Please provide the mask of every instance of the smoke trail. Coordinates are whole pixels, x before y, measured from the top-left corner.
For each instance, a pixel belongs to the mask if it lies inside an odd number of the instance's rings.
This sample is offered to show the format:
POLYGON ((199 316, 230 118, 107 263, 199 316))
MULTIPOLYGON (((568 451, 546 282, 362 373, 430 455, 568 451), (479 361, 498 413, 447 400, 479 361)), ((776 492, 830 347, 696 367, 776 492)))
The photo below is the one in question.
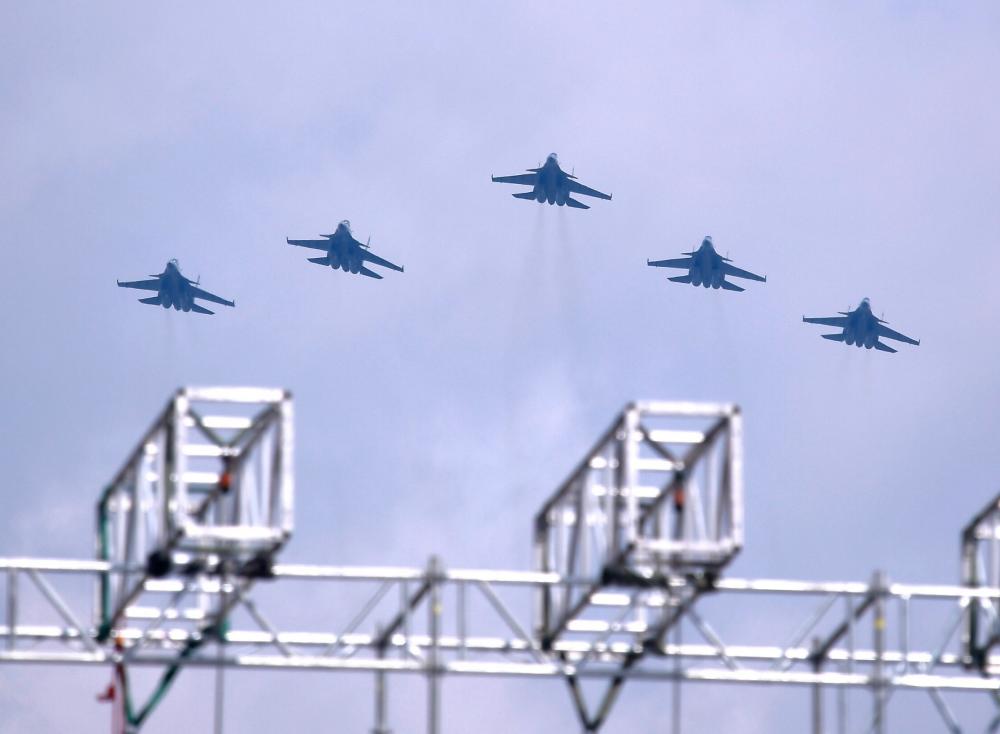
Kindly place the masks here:
POLYGON ((161 361, 167 370, 173 365, 179 351, 178 340, 178 327, 176 323, 175 314, 169 309, 164 309, 160 308, 161 313, 159 318, 163 319, 166 336, 162 343, 163 352, 161 361))
POLYGON ((514 295, 514 302, 511 306, 511 320, 507 342, 509 355, 519 352, 527 346, 531 335, 530 330, 536 323, 537 317, 544 304, 545 291, 546 231, 545 213, 541 205, 537 205, 535 218, 527 248, 511 248, 509 252, 519 252, 520 261, 515 271, 516 282, 512 291, 514 295))
POLYGON ((499 387, 504 397, 503 420, 505 454, 509 457, 516 455, 519 436, 516 409, 519 395, 524 392, 526 367, 534 363, 533 348, 538 327, 539 315, 542 310, 539 298, 544 295, 544 277, 545 233, 546 227, 544 206, 535 205, 534 220, 526 248, 524 243, 512 243, 506 254, 519 260, 510 271, 516 281, 511 288, 500 290, 500 298, 504 294, 513 294, 513 302, 509 304, 509 321, 504 341, 504 346, 499 378, 499 387))
POLYGON ((869 409, 874 408, 874 402, 877 398, 876 391, 872 383, 873 377, 873 358, 879 358, 887 355, 878 353, 873 347, 872 351, 867 349, 859 350, 865 353, 859 356, 864 357, 862 366, 860 372, 860 379, 861 383, 858 390, 858 395, 863 401, 863 405, 867 406, 869 409))
POLYGON ((738 295, 712 289, 702 295, 711 300, 712 323, 716 326, 707 337, 713 342, 709 351, 719 357, 720 375, 724 381, 722 388, 725 394, 741 395, 743 387, 742 377, 743 373, 742 356, 733 335, 729 313, 730 304, 728 296, 738 295))
POLYGON ((564 354, 565 359, 572 365, 580 363, 585 343, 585 314, 581 296, 582 292, 578 267, 579 263, 579 254, 567 219, 568 209, 560 208, 557 213, 558 223, 558 244, 554 266, 554 274, 557 285, 554 289, 554 316, 558 319, 562 332, 568 339, 564 354))

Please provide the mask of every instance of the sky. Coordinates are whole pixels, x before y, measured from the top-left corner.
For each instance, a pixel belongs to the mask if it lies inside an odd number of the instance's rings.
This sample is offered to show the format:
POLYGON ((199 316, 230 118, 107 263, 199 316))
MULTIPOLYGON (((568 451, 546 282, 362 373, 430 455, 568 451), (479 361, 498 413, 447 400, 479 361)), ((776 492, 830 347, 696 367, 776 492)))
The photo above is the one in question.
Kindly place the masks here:
MULTIPOLYGON (((1000 264, 999 10, 991 3, 867 3, 396 4, 295 2, 278 4, 5 3, 0 9, 0 234, 6 276, 0 292, 0 380, 4 386, 0 555, 90 558, 96 496, 176 386, 218 384, 287 386, 296 396, 296 530, 284 561, 420 565, 434 552, 450 567, 531 568, 531 516, 626 402, 640 398, 735 401, 745 414, 746 548, 729 573, 749 577, 867 580, 876 568, 903 582, 958 582, 958 529, 995 494, 996 436, 1000 430, 995 274, 1000 264), (518 201, 488 178, 533 168, 552 151, 585 183, 615 196, 585 212, 518 201), (692 250, 706 234, 740 266, 769 277, 739 294, 674 285, 644 262, 692 250), (312 238, 346 218, 377 253, 407 268, 376 281, 316 267, 283 238, 312 238), (209 317, 150 308, 113 284, 159 272, 169 258, 237 306, 209 317), (923 341, 892 356, 829 343, 801 315, 834 315, 867 297, 893 327, 923 341)), ((227 730, 368 730, 371 681, 361 676, 237 673, 227 680, 227 730)), ((106 731, 109 712, 93 701, 107 670, 7 667, 0 670, 0 732, 106 731)), ((569 697, 556 682, 446 681, 444 730, 576 731, 569 697)), ((684 731, 769 732, 807 716, 806 691, 685 687, 684 731)), ((186 672, 144 731, 209 730, 211 675, 186 672)), ((668 731, 669 690, 639 683, 627 689, 605 732, 668 731)), ((393 681, 391 727, 401 734, 422 730, 423 689, 418 681, 393 681)), ((889 719, 905 731, 932 713, 927 698, 899 696, 889 719)), ((715 612, 727 624, 752 628, 739 608, 715 612)), ((293 610, 319 601, 294 594, 280 601, 293 610)), ((958 696, 955 710, 974 718, 978 703, 958 696)))

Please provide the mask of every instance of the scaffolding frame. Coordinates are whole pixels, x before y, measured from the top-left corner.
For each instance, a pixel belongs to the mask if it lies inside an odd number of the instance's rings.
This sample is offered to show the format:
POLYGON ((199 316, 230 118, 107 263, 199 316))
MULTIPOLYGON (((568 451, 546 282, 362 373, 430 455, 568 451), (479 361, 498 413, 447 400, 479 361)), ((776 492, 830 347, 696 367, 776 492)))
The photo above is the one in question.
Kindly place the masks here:
MULTIPOLYGON (((787 630, 781 645, 756 644, 724 640, 708 612, 684 601, 704 591, 689 577, 669 577, 662 588, 636 592, 604 591, 592 596, 589 618, 576 620, 566 636, 544 649, 520 614, 537 594, 569 584, 587 588, 590 579, 567 579, 551 573, 445 568, 433 557, 426 567, 369 567, 275 564, 272 583, 309 582, 326 586, 332 599, 351 597, 363 586, 363 602, 352 608, 350 620, 339 627, 305 632, 278 620, 282 610, 268 608, 237 580, 203 579, 159 581, 148 591, 161 604, 134 608, 112 642, 101 640, 96 626, 84 624, 71 596, 57 590, 61 580, 85 578, 96 580, 110 569, 106 562, 50 559, 1 559, 6 617, 0 628, 0 662, 168 667, 196 642, 182 665, 204 667, 366 672, 380 678, 392 672, 427 675, 429 690, 436 690, 442 676, 497 676, 578 680, 705 682, 812 687, 814 698, 814 732, 824 731, 822 699, 824 689, 869 689, 873 695, 872 715, 863 731, 885 732, 884 713, 894 690, 926 690, 949 732, 963 731, 943 692, 1000 692, 1000 679, 968 668, 961 629, 977 606, 1000 603, 998 588, 890 583, 879 573, 870 582, 822 582, 729 578, 717 580, 711 592, 714 607, 745 604, 748 598, 767 598, 770 603, 806 598, 813 606, 787 630), (211 637, 203 631, 203 617, 178 602, 185 592, 208 595, 250 624, 211 637), (912 628, 922 626, 921 611, 932 607, 950 613, 936 644, 922 649, 911 640, 912 628), (21 588, 31 584, 60 621, 46 625, 22 623, 21 588), (645 638, 665 617, 692 642, 678 643, 665 639, 652 649, 645 638), (650 621, 622 623, 623 613, 643 609, 650 621)), ((583 723, 586 731, 598 730, 614 700, 583 723)), ((837 721, 847 718, 844 700, 838 696, 837 721)), ((1000 655, 986 656, 988 670, 1000 665, 1000 655)))
POLYGON ((99 497, 96 509, 96 555, 111 564, 101 576, 96 600, 101 636, 109 637, 131 606, 139 603, 155 578, 228 571, 247 577, 266 575, 273 558, 293 532, 293 445, 291 396, 287 391, 263 388, 180 388, 168 403, 99 497))
MULTIPOLYGON (((948 699, 959 693, 985 692, 1000 710, 1000 655, 995 654, 1000 604, 1000 495, 962 531, 963 576, 961 585, 900 584, 878 571, 865 583, 730 578, 721 573, 743 545, 742 423, 736 406, 637 402, 627 407, 535 517, 535 571, 448 568, 433 556, 424 567, 370 567, 278 563, 273 556, 291 537, 291 404, 287 391, 180 390, 101 497, 96 560, 0 558, 0 587, 4 614, 0 628, 0 662, 110 666, 127 694, 127 669, 137 665, 165 670, 159 686, 140 710, 119 696, 120 718, 131 731, 138 731, 177 673, 185 667, 214 668, 217 672, 216 732, 222 729, 222 671, 228 669, 336 671, 372 674, 375 684, 374 734, 388 734, 388 676, 414 673, 427 679, 427 732, 437 734, 441 726, 440 681, 450 677, 489 676, 565 680, 584 732, 596 732, 604 725, 626 681, 661 681, 673 686, 674 733, 679 731, 682 682, 805 687, 811 692, 811 732, 888 732, 886 713, 896 691, 922 691, 931 698, 946 732, 967 732, 948 699), (269 405, 228 422, 232 434, 195 451, 201 459, 223 462, 199 501, 225 510, 204 511, 169 485, 185 475, 158 456, 192 455, 169 423, 202 432, 206 413, 189 414, 191 401, 205 399, 248 407, 264 396, 269 405), (327 626, 303 625, 280 597, 302 583, 320 586, 343 616, 327 626), (221 490, 245 482, 234 455, 271 480, 265 493, 276 512, 240 516, 235 494, 221 490), (763 600, 772 610, 786 604, 790 613, 769 615, 784 627, 757 640, 754 629, 726 630, 732 609, 746 610, 763 600), (122 517, 119 539, 138 532, 133 519, 146 512, 170 531, 147 534, 147 540, 102 545, 102 503, 122 517), (202 525, 189 544, 175 531, 193 519, 202 525), (870 692, 871 705, 860 713, 850 690, 870 692), (135 478, 151 475, 160 485, 144 491, 135 478), (264 444, 269 461, 260 466, 249 459, 264 444), (83 587, 98 592, 90 616, 83 587), (111 616, 104 600, 110 587, 117 603, 111 616), (596 701, 586 700, 595 683, 604 687, 596 701), (942 631, 933 638, 921 633, 936 624, 942 631), (272 432, 270 443, 249 438, 272 432)), ((1000 712, 984 730, 1000 731, 1000 712)))

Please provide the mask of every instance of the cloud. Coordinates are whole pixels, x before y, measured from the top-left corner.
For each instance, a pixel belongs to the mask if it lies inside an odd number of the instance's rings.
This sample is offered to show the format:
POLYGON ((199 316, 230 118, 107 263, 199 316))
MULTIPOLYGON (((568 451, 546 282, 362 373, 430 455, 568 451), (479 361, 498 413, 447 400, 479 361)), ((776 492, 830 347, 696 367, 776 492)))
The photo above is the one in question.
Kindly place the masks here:
MULTIPOLYGON (((992 332, 998 215, 995 9, 984 4, 944 9, 917 3, 809 10, 778 5, 581 8, 565 3, 529 7, 340 7, 304 2, 270 9, 182 4, 170 8, 26 6, 3 10, 0 210, 7 278, 0 292, 1 367, 9 432, 0 448, 9 511, 0 521, 9 553, 90 553, 90 512, 97 493, 173 388, 182 383, 285 384, 298 396, 298 517, 289 556, 301 561, 422 564, 435 551, 450 565, 528 566, 530 517, 623 403, 641 397, 738 400, 746 409, 748 544, 734 574, 868 577, 875 564, 916 580, 954 581, 957 527, 992 493, 996 345, 992 332), (669 285, 643 262, 687 250, 707 233, 737 261, 769 273, 768 285, 740 295, 669 285), (201 320, 140 306, 111 280, 156 271, 171 256, 239 307, 201 320), (865 297, 923 345, 893 356, 838 349, 798 322, 802 313, 833 313, 865 297), (585 213, 520 203, 486 177, 527 168, 553 150, 586 182, 616 194, 585 213), (368 283, 309 265, 282 238, 318 234, 344 218, 406 272, 368 283)), ((334 706, 360 728, 369 720, 366 686, 344 677, 276 677, 274 698, 298 703, 262 711, 272 679, 262 673, 231 678, 232 725, 243 731, 277 710, 307 729, 334 706)), ((455 684, 447 724, 476 720, 479 705, 494 701, 505 727, 530 731, 573 726, 561 687, 477 681, 455 684)), ((43 732, 106 719, 89 706, 95 675, 46 671, 73 704, 54 711, 46 678, 17 668, 3 673, 24 703, 0 725, 43 732)), ((788 720, 786 699, 738 689, 688 688, 691 724, 774 731, 788 720)), ((206 675, 186 675, 149 731, 207 722, 206 675)), ((637 684, 611 720, 610 732, 663 720, 663 688, 637 684)), ((423 704, 420 684, 403 683, 398 731, 423 704)), ((916 722, 920 709, 900 703, 899 722, 916 722)))

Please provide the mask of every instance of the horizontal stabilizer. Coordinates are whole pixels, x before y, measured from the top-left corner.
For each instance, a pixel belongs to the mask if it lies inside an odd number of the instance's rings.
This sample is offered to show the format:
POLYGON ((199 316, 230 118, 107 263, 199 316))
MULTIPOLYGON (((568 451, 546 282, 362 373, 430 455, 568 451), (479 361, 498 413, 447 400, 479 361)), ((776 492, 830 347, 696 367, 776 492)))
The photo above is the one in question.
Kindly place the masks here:
POLYGON ((533 191, 525 192, 511 194, 515 198, 529 200, 534 200, 536 197, 533 191))
POLYGON ((161 301, 159 295, 156 296, 139 299, 139 302, 150 305, 161 305, 161 301))
POLYGON ((191 310, 198 313, 212 315, 214 314, 214 312, 196 303, 191 305, 191 310))
POLYGON ((846 336, 842 333, 838 333, 836 334, 826 334, 822 335, 822 338, 827 339, 833 341, 843 342, 846 336))
POLYGON ((382 275, 363 266, 357 271, 363 275, 373 278, 378 279, 382 279, 382 275))
POLYGON ((896 354, 897 350, 877 340, 874 345, 877 350, 896 354))
POLYGON ((329 266, 330 262, 329 257, 318 257, 314 258, 308 258, 308 261, 320 265, 325 266, 329 266))
POLYGON ((673 282, 680 283, 690 284, 692 280, 690 274, 685 275, 670 277, 667 279, 673 282))
POLYGON ((722 280, 720 284, 721 288, 727 290, 732 291, 741 292, 745 290, 744 288, 728 281, 722 280))
POLYGON ((567 206, 574 208, 583 209, 589 209, 589 206, 578 201, 570 197, 567 197, 565 202, 567 206))

